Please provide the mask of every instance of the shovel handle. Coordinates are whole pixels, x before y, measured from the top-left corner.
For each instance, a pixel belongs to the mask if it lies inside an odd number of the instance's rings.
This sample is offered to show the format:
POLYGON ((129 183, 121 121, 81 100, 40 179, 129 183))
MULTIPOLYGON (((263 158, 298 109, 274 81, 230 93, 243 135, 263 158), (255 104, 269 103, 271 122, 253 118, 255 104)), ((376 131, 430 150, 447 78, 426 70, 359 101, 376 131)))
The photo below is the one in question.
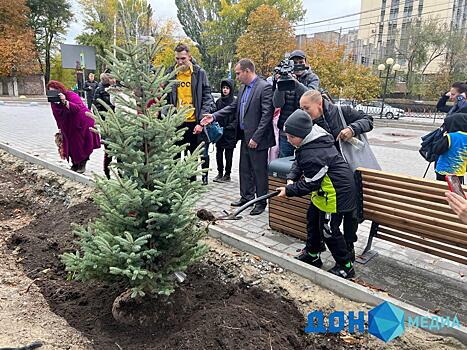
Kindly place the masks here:
POLYGON ((270 198, 276 196, 281 192, 279 191, 274 191, 267 194, 254 199, 248 202, 243 205, 232 214, 232 217, 235 217, 245 210, 251 206, 256 203, 270 198))

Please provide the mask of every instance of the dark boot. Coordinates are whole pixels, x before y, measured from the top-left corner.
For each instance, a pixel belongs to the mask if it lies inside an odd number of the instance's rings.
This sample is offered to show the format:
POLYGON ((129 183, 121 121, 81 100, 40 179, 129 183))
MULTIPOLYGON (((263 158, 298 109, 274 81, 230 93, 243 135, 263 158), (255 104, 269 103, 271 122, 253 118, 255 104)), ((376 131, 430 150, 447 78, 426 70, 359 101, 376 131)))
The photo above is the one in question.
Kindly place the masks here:
POLYGON ((208 174, 206 173, 207 174, 203 174, 202 177, 202 185, 208 185, 208 174))
POLYGON ((83 174, 85 172, 86 168, 86 166, 87 160, 85 160, 81 162, 78 167, 76 171, 78 173, 83 174))
POLYGON ((215 182, 222 182, 223 175, 221 174, 223 173, 218 173, 218 175, 212 180, 215 182))
POLYGON ((220 180, 220 182, 230 182, 231 180, 230 174, 225 174, 220 180))
POLYGON ((76 172, 78 168, 79 164, 74 164, 70 167, 70 171, 71 170, 76 172))

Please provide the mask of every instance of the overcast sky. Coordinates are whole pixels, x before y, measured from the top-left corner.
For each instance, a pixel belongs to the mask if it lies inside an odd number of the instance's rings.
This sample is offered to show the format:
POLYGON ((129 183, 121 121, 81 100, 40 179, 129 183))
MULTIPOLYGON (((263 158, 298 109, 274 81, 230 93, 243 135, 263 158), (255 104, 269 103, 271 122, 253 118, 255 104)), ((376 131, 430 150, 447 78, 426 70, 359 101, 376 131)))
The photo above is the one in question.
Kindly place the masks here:
MULTIPOLYGON (((304 7, 307 11, 305 19, 302 23, 308 23, 350 14, 359 12, 361 0, 335 0, 331 1, 315 0, 303 0, 304 7)), ((354 16, 343 19, 317 24, 297 28, 296 34, 311 33, 320 32, 330 30, 339 30, 340 27, 344 28, 343 32, 347 31, 347 27, 357 26, 359 17, 354 16)), ((153 8, 155 18, 164 20, 172 18, 176 20, 177 9, 175 4, 175 0, 149 0, 153 8)), ((77 0, 71 0, 76 16, 76 21, 70 25, 70 29, 66 38, 66 43, 74 43, 74 38, 81 33, 83 27, 81 22, 80 9, 77 0)))

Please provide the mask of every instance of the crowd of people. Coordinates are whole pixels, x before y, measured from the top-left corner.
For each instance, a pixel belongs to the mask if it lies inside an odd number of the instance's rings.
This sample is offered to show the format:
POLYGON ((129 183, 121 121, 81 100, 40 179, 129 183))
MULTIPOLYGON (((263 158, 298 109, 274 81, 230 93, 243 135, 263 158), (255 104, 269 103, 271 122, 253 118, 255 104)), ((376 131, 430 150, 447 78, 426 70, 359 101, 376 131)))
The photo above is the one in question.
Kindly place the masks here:
MULTIPOLYGON (((249 59, 240 59, 233 69, 240 86, 235 98, 235 82, 227 78, 220 83, 221 98, 214 102, 206 72, 194 61, 187 45, 179 44, 174 51, 175 64, 168 71, 175 71, 176 83, 167 97, 167 102, 176 107, 189 107, 186 119, 182 126, 186 130, 179 144, 188 144, 187 151, 192 152, 204 141, 201 164, 205 171, 201 180, 203 184, 208 185, 209 145, 206 128, 216 120, 223 128, 222 138, 216 142, 217 175, 213 181, 221 183, 231 181, 234 148, 240 140, 239 181, 240 198, 230 204, 236 208, 268 193, 268 167, 273 147, 278 147, 278 158, 295 156, 286 186, 278 188, 279 196, 293 197, 311 194, 311 200, 307 216, 307 243, 297 259, 318 267, 322 266, 320 255, 326 244, 337 264, 329 272, 348 279, 355 275, 353 264, 355 257, 354 244, 357 240, 358 221, 356 213, 357 191, 353 171, 342 155, 341 142, 347 142, 373 129, 373 117, 348 106, 337 106, 321 93, 319 78, 308 65, 305 53, 300 50, 293 51, 289 58, 300 68, 291 74, 294 86, 285 91, 276 85, 281 76, 277 73, 266 79, 257 75, 254 62, 249 59), (343 223, 343 233, 339 230, 343 223)), ((91 73, 85 85, 87 108, 78 96, 56 81, 50 81, 47 88, 60 90, 61 103, 52 103, 52 111, 63 136, 66 158, 72 161, 72 170, 84 173, 85 165, 93 149, 100 147, 99 136, 88 129, 95 125, 88 113, 93 104, 100 112, 114 107, 108 90, 115 82, 110 73, 102 73, 98 84, 91 73)), ((435 166, 438 179, 443 181, 445 174, 454 174, 463 179, 467 163, 467 122, 466 83, 455 83, 438 103, 438 108, 448 114, 444 126, 444 136, 435 147, 440 156, 435 166), (445 105, 449 99, 455 103, 452 107, 445 105)), ((463 221, 467 221, 467 200, 450 193, 446 197, 453 209, 463 221)), ((268 205, 265 200, 256 203, 249 215, 261 215, 268 205)), ((104 173, 110 179, 109 165, 112 160, 106 155, 104 162, 104 173)), ((191 180, 196 182, 196 175, 191 180)))

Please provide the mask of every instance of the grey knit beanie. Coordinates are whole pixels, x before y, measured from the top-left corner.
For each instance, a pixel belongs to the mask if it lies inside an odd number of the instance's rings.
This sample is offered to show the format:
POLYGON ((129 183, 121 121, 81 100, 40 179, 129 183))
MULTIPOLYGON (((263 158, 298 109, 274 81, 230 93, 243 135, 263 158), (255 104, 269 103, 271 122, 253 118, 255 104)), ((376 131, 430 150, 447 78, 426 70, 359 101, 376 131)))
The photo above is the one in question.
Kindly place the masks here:
POLYGON ((285 132, 294 136, 299 137, 303 139, 311 132, 313 126, 311 117, 307 113, 300 109, 298 109, 290 115, 287 119, 284 126, 284 130, 285 132))

